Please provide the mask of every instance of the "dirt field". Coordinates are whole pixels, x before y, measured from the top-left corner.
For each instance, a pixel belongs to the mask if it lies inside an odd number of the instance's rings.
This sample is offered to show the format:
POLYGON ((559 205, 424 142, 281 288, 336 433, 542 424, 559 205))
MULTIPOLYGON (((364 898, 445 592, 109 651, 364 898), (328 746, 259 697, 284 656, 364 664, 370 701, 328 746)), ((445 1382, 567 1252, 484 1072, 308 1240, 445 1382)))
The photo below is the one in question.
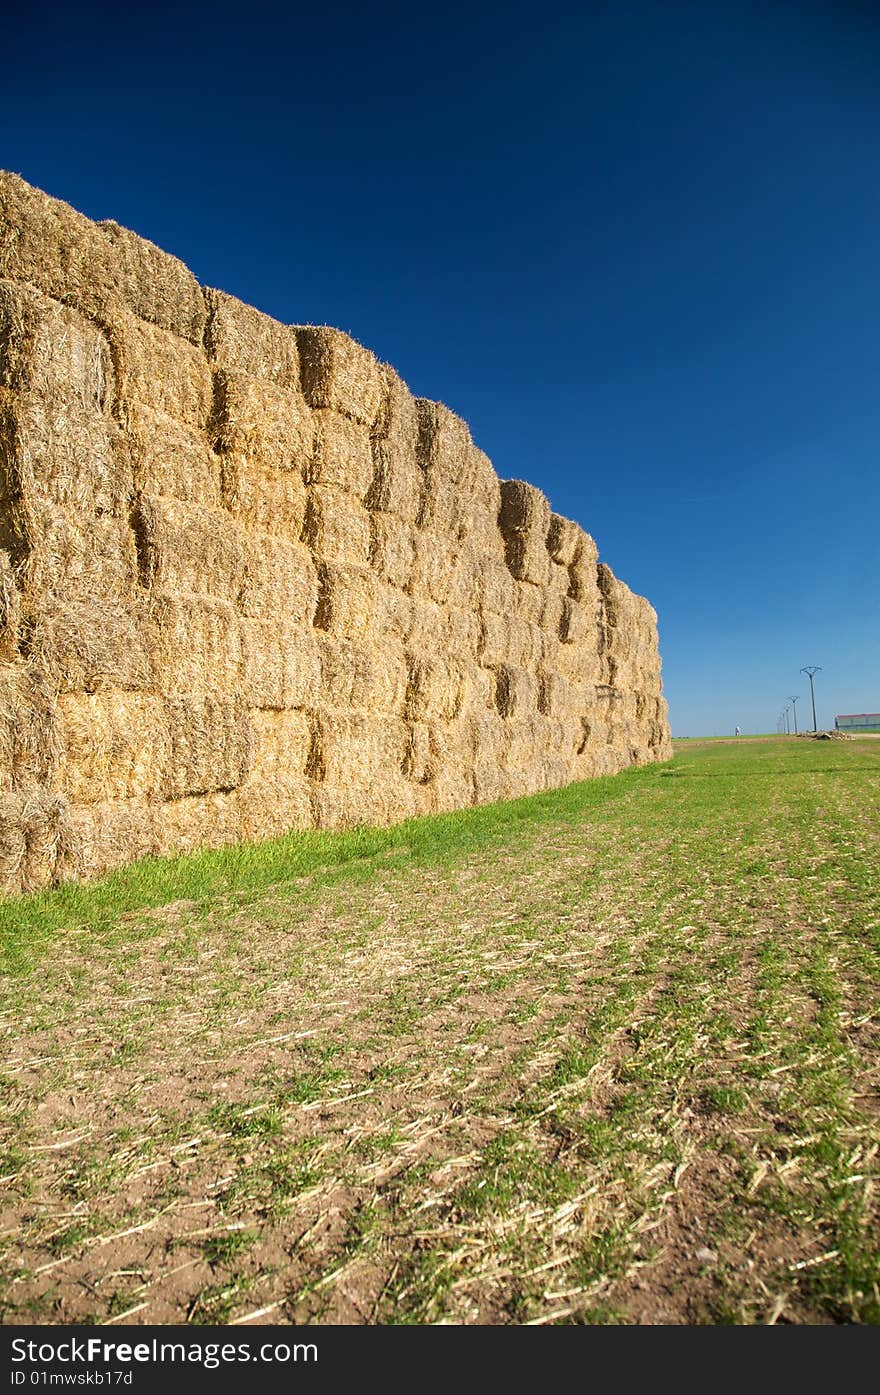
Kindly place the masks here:
POLYGON ((162 904, 151 874, 7 908, 0 1222, 4 1322, 643 1323, 878 1321, 877 1233, 880 746, 866 742, 782 741, 680 748, 676 761, 495 809, 470 812, 365 838, 364 853, 277 875, 269 887, 214 854, 227 886, 162 904))

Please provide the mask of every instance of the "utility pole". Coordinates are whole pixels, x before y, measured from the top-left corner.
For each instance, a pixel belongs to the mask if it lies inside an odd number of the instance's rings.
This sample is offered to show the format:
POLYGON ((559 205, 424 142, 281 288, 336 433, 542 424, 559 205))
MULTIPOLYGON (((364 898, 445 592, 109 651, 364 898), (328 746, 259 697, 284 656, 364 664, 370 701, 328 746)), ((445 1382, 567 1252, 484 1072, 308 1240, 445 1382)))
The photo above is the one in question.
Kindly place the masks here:
POLYGON ((794 734, 797 735, 798 731, 796 709, 796 703, 798 700, 798 696, 792 696, 790 700, 792 704, 793 717, 794 721, 794 734))
POLYGON ((812 709, 813 727, 814 734, 817 730, 816 713, 813 681, 813 677, 816 672, 822 671, 820 666, 807 666, 799 670, 808 676, 810 684, 812 709))
POLYGON ((784 730, 785 734, 789 734, 790 730, 788 717, 789 709, 787 705, 783 708, 784 730))

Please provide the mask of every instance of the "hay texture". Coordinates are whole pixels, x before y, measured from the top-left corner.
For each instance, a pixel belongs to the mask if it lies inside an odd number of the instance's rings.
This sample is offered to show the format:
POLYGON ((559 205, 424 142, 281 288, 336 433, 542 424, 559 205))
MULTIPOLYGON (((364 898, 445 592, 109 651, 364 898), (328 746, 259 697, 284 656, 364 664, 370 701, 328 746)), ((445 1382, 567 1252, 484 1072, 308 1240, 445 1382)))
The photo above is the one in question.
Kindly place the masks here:
POLYGON ((462 420, 442 404, 414 397, 398 374, 338 329, 283 325, 219 290, 202 290, 182 263, 113 222, 96 224, 11 175, 0 173, 0 889, 11 894, 106 870, 135 858, 276 835, 291 829, 377 824, 533 792, 671 755, 654 611, 599 562, 594 540, 525 481, 501 481, 462 420))

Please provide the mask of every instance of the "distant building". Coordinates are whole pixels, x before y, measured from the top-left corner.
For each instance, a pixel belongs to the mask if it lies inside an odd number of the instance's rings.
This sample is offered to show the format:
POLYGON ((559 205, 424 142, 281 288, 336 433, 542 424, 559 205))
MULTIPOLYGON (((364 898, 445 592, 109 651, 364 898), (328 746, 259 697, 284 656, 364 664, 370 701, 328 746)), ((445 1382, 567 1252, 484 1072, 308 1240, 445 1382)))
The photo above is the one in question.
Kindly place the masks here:
POLYGON ((880 713, 864 713, 860 714, 842 714, 835 717, 835 728, 840 731, 849 732, 880 731, 880 713))

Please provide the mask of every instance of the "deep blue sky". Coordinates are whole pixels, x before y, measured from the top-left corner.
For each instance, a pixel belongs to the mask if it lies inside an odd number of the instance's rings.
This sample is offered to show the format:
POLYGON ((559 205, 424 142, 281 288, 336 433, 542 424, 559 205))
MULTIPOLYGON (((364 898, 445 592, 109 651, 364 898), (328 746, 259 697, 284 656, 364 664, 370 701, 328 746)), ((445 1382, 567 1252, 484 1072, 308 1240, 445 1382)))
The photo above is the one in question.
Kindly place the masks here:
POLYGON ((441 399, 464 417, 502 476, 528 478, 596 537, 603 560, 659 610, 665 686, 676 735, 772 729, 787 696, 800 693, 802 720, 810 693, 799 667, 822 664, 816 683, 820 726, 839 712, 880 711, 880 7, 868 4, 641 0, 608 4, 340 5, 167 5, 11 5, 5 17, 0 163, 95 218, 112 217, 180 256, 198 276, 287 321, 337 324, 396 366, 416 393, 441 399))

